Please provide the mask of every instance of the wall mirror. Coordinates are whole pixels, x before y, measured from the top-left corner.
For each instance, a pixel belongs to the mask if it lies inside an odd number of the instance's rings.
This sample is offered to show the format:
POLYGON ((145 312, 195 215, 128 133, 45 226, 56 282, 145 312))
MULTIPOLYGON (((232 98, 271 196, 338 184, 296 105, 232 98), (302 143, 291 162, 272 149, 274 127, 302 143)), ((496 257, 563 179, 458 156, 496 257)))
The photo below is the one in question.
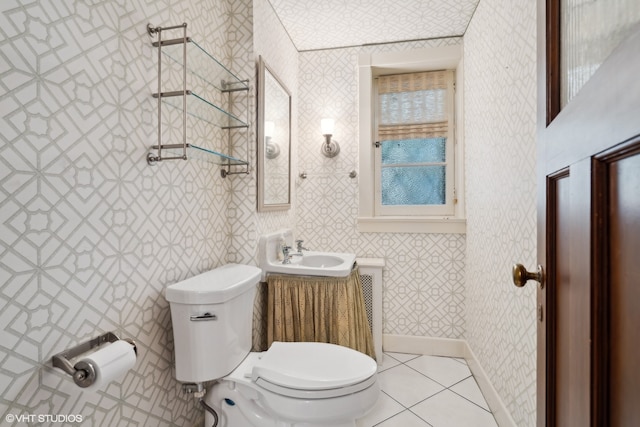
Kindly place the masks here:
POLYGON ((290 209, 291 202, 290 180, 291 126, 291 94, 260 55, 258 63, 258 142, 257 146, 258 184, 258 200, 257 207, 260 212, 290 209))

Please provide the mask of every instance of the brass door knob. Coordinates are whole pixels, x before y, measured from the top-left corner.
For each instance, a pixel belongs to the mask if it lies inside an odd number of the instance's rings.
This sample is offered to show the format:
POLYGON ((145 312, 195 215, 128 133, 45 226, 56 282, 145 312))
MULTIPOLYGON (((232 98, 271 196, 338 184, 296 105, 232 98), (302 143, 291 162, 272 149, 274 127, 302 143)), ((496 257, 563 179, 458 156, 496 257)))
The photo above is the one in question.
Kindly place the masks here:
POLYGON ((540 265, 537 266, 537 272, 531 272, 527 271, 525 267, 521 264, 514 264, 512 271, 513 281, 516 287, 523 287, 530 280, 534 280, 538 282, 541 289, 544 288, 545 277, 543 267, 540 265))

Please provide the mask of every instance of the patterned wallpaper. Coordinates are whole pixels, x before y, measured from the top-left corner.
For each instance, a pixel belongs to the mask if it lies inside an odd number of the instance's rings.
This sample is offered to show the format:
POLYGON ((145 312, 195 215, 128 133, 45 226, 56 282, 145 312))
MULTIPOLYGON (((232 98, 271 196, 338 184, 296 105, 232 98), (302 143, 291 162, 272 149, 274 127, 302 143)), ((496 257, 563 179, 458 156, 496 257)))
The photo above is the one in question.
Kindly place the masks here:
MULTIPOLYGON (((6 414, 82 414, 88 425, 192 425, 200 413, 180 389, 171 372, 173 349, 170 315, 161 291, 166 285, 228 262, 255 263, 257 238, 263 233, 291 226, 312 250, 354 251, 360 256, 385 258, 384 333, 468 339, 519 425, 535 424, 535 296, 533 290, 515 290, 507 274, 512 262, 535 263, 534 147, 535 95, 535 6, 507 4, 507 0, 483 0, 465 38, 466 102, 468 235, 357 233, 357 179, 347 177, 357 166, 357 55, 366 50, 378 52, 462 43, 456 38, 298 53, 267 0, 184 0, 149 2, 111 0, 63 3, 25 0, 0 4, 0 263, 0 357, 1 413, 6 414), (255 96, 255 61, 260 53, 293 93, 294 206, 290 211, 256 214, 256 173, 220 178, 219 169, 198 161, 163 163, 151 169, 143 159, 156 138, 156 103, 150 96, 155 84, 155 53, 145 32, 145 24, 169 25, 187 21, 193 37, 241 77, 249 77, 255 96), (50 366, 50 356, 107 330, 137 339, 140 352, 135 370, 99 393, 81 392, 67 375, 50 366), (335 137, 343 147, 339 157, 329 160, 320 155, 320 118, 329 116, 336 118, 335 137), (520 193, 515 209, 509 209, 500 184, 507 182, 520 193), (525 154, 532 162, 513 161, 525 154), (297 177, 302 170, 309 174, 306 180, 297 177)), ((232 135, 234 154, 255 163, 254 126, 248 133, 239 131, 232 135)), ((195 125, 189 135, 207 138, 215 129, 195 125)), ((255 97, 250 97, 250 122, 255 122, 255 97)))
MULTIPOLYGON (((152 2, 107 0, 91 2, 3 1, 0 5, 0 294, 0 414, 4 415, 61 414, 82 415, 87 426, 141 425, 192 426, 201 412, 182 392, 172 374, 173 346, 169 311, 161 290, 169 284, 225 263, 229 257, 252 260, 256 237, 253 176, 220 177, 219 168, 199 161, 169 161, 150 168, 144 160, 149 146, 156 142, 156 103, 150 95, 156 83, 156 56, 145 30, 147 22, 165 26, 188 22, 190 35, 239 75, 253 78, 252 17, 249 1, 181 0, 152 2), (140 351, 135 369, 100 392, 82 392, 69 376, 51 367, 51 356, 108 330, 136 340, 140 351), (231 195, 231 187, 239 188, 243 195, 231 195), (247 217, 247 228, 236 226, 247 217)), ((208 136, 215 130, 201 125, 190 129, 190 135, 218 144, 208 136)), ((245 144, 245 131, 233 136, 240 156, 245 144)))
POLYGON ((270 1, 299 51, 346 47, 360 45, 459 36, 463 35, 479 0, 406 0, 402 1, 388 0, 347 1, 341 0, 268 0, 270 1))
POLYGON ((315 250, 354 252, 361 257, 379 257, 385 259, 383 299, 383 333, 394 334, 454 338, 462 338, 465 330, 464 317, 465 308, 464 285, 466 240, 464 235, 448 234, 358 233, 357 228, 358 202, 358 180, 349 178, 349 172, 358 169, 358 135, 357 64, 359 52, 399 51, 456 44, 462 43, 460 37, 425 41, 306 52, 300 52, 299 79, 299 144, 298 169, 307 173, 307 179, 296 177, 297 204, 296 236, 305 240, 305 246, 315 250), (320 121, 324 116, 336 119, 334 138, 340 143, 341 153, 330 160, 319 153, 323 138, 320 131, 320 121))
POLYGON ((536 423, 536 299, 535 286, 518 289, 511 282, 511 266, 518 262, 532 269, 536 264, 536 37, 536 2, 514 2, 507 0, 482 0, 465 35, 465 130, 467 213, 466 338, 518 426, 533 427, 536 423))
MULTIPOLYGON (((292 174, 295 176, 298 140, 298 53, 268 2, 264 0, 253 0, 255 21, 254 26, 254 60, 256 64, 260 54, 266 62, 291 93, 291 109, 292 113, 291 124, 291 144, 292 174)), ((291 228, 295 220, 295 189, 292 185, 292 198, 293 204, 290 210, 257 214, 257 227, 256 242, 260 235, 284 228, 291 228)), ((249 213, 255 210, 256 195, 247 201, 243 211, 249 213)), ((251 190, 256 191, 255 181, 251 190)), ((253 256, 253 260, 257 256, 257 252, 253 256)), ((257 244, 253 249, 257 251, 257 244)))
MULTIPOLYGON (((267 0, 253 0, 254 14, 254 60, 256 64, 260 55, 291 93, 291 109, 292 113, 291 124, 291 152, 292 176, 296 175, 296 164, 298 141, 298 53, 267 0)), ((293 228, 295 223, 296 204, 295 187, 291 186, 292 193, 291 197, 292 205, 290 210, 255 214, 256 196, 256 184, 254 180, 248 196, 243 199, 238 198, 239 202, 245 203, 237 211, 244 216, 235 220, 242 226, 246 221, 244 217, 256 216, 256 233, 250 235, 251 239, 245 240, 244 246, 254 251, 250 262, 255 263, 257 255, 257 239, 262 235, 285 228, 293 228)), ((266 287, 261 285, 257 294, 254 309, 254 323, 253 336, 254 350, 266 350, 266 315, 263 311, 266 287)))

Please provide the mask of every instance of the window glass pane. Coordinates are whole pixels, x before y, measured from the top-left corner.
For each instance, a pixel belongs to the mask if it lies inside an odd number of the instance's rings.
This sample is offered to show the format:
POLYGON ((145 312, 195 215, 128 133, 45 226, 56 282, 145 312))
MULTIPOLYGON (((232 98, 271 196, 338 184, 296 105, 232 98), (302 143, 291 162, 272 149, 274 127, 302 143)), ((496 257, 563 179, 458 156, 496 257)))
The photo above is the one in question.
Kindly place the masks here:
POLYGON ((590 78, 609 55, 618 45, 622 41, 632 33, 640 21, 640 0, 610 0, 604 1, 562 0, 560 4, 561 18, 561 102, 562 108, 570 101, 590 78))
POLYGON ((434 163, 446 161, 446 138, 425 138, 423 139, 416 139, 389 141, 383 141, 381 145, 382 153, 382 164, 417 163, 434 163))
POLYGON ((381 185, 382 205, 445 205, 445 166, 421 166, 419 167, 386 167, 382 169, 381 185))

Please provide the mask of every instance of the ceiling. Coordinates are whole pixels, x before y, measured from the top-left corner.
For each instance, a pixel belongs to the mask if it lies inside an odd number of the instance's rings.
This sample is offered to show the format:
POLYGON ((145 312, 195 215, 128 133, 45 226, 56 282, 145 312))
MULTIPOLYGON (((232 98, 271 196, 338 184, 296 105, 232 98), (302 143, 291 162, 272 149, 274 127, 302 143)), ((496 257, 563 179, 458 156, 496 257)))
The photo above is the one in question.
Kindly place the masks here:
POLYGON ((463 35, 474 12, 479 0, 268 0, 299 51, 344 47, 423 39, 459 36, 463 35))

